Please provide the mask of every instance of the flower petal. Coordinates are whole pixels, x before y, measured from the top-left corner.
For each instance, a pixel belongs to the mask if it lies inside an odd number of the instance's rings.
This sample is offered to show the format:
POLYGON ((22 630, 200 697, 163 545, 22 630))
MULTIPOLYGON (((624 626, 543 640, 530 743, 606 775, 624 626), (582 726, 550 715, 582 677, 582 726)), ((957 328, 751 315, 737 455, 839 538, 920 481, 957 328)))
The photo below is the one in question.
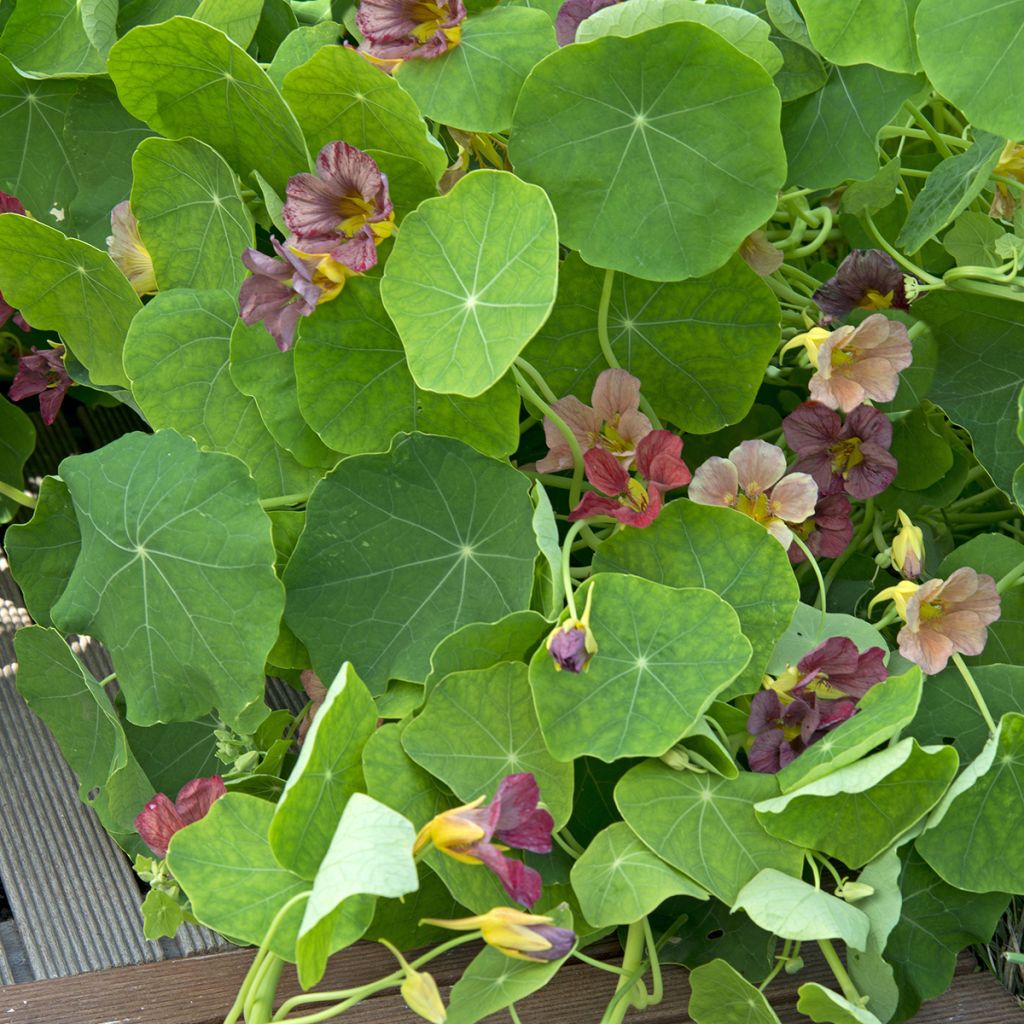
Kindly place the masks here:
POLYGON ((688 490, 688 498, 698 504, 728 507, 735 505, 738 492, 738 476, 736 468, 732 462, 727 459, 712 455, 695 471, 688 490))
POLYGON ((791 473, 785 477, 772 489, 769 506, 772 513, 788 523, 801 523, 814 513, 818 497, 818 487, 809 475, 802 473, 791 473))
POLYGON ((583 454, 587 478, 591 483, 606 495, 613 496, 622 494, 628 490, 630 479, 629 474, 611 454, 602 448, 591 448, 583 454))
POLYGON ((604 370, 598 377, 592 392, 592 407, 599 421, 617 422, 621 415, 627 412, 639 410, 640 380, 621 367, 604 370))
POLYGON ((755 498, 769 489, 782 477, 786 470, 786 458, 782 449, 763 440, 749 440, 741 443, 730 452, 729 459, 736 468, 739 485, 749 497, 755 498))

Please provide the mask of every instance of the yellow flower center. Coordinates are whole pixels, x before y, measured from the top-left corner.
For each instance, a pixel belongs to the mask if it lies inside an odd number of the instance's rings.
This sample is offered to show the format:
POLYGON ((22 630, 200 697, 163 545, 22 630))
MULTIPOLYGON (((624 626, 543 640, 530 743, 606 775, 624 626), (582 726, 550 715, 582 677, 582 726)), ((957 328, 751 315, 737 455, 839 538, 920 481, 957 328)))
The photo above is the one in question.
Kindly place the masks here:
POLYGON ((1024 182, 1024 146, 1009 140, 1004 148, 1001 154, 993 173, 997 175, 1006 176, 1024 182))
POLYGON ((919 617, 921 622, 925 622, 943 615, 943 608, 941 600, 937 600, 929 603, 922 602, 919 608, 919 617))
POLYGON ((848 478, 850 470, 861 464, 864 460, 861 450, 861 438, 854 437, 839 442, 829 448, 832 459, 831 466, 833 472, 842 475, 844 479, 848 478))
POLYGON ((736 508, 757 522, 767 524, 774 518, 771 513, 769 502, 767 494, 761 493, 756 498, 752 499, 745 494, 740 494, 737 498, 736 508))
POLYGON ((614 454, 623 454, 633 450, 632 442, 623 437, 616 428, 619 422, 617 417, 614 421, 606 421, 602 423, 600 441, 602 447, 614 454))
MULTIPOLYGON (((426 43, 438 30, 442 30, 442 24, 449 19, 450 14, 446 7, 424 0, 420 0, 411 8, 411 17, 417 22, 417 26, 412 32, 413 36, 421 43, 426 43)), ((461 34, 461 30, 459 26, 449 29, 443 29, 445 36, 452 45, 458 44, 461 34)))
POLYGON ((858 308, 869 310, 874 310, 891 308, 894 295, 894 290, 883 293, 873 289, 868 289, 858 306, 858 308))
POLYGON ((626 492, 618 498, 619 503, 627 507, 633 508, 636 512, 643 512, 647 508, 650 499, 647 491, 636 479, 631 478, 626 492))
POLYGON ((832 350, 831 357, 831 364, 832 368, 849 366, 856 361, 858 354, 855 349, 847 350, 837 347, 832 350))
POLYGON ((317 301, 318 305, 332 300, 338 296, 349 278, 358 275, 348 267, 328 254, 323 257, 317 265, 313 275, 313 282, 323 291, 317 301))

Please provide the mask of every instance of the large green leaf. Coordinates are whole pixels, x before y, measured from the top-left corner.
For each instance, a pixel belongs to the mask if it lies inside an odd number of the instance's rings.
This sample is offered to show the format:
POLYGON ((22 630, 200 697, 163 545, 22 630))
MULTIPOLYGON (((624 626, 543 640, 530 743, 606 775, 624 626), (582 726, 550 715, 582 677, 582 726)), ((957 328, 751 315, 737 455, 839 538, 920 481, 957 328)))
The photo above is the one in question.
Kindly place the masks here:
POLYGON ((958 217, 953 225, 942 239, 942 245, 954 258, 958 266, 971 266, 998 267, 1005 261, 995 252, 995 242, 1005 234, 1004 228, 999 222, 985 213, 969 210, 958 217))
POLYGON ((161 24, 134 28, 110 50, 108 65, 123 107, 157 131, 169 137, 191 136, 210 145, 244 178, 257 170, 279 193, 283 193, 289 176, 308 169, 308 156, 302 134, 290 110, 259 65, 221 31, 189 18, 175 17, 161 24))
POLYGON ((975 140, 967 150, 944 160, 933 169, 920 192, 916 195, 896 242, 903 251, 914 253, 969 206, 984 188, 1004 146, 1004 139, 989 133, 977 131, 975 140))
POLYGON ((578 250, 585 261, 653 280, 676 280, 705 274, 723 265, 744 238, 772 214, 786 163, 776 127, 780 100, 765 70, 705 25, 676 22, 626 38, 611 36, 563 48, 542 61, 528 76, 516 108, 509 152, 518 174, 545 187, 558 215, 562 243, 578 250))
POLYGON ((277 634, 283 596, 273 572, 274 554, 267 517, 258 505, 255 487, 243 464, 229 456, 198 451, 194 443, 170 430, 151 435, 129 433, 96 452, 64 459, 59 469, 73 500, 82 535, 82 549, 69 583, 52 616, 61 627, 95 636, 109 649, 133 723, 194 719, 214 706, 228 722, 244 725, 261 712, 264 659, 277 634))
POLYGON ((631 769, 618 783, 614 798, 627 824, 656 854, 731 906, 740 890, 762 869, 770 867, 798 877, 803 863, 803 850, 769 835, 757 821, 754 804, 778 794, 778 788, 772 776, 745 772, 732 781, 716 776, 673 771, 657 761, 647 761, 631 769))
MULTIPOLYGON (((31 420, 20 408, 4 398, 0 398, 0 481, 14 488, 21 488, 23 481, 23 472, 25 463, 35 447, 36 433, 31 420)), ((0 494, 0 523, 8 522, 22 506, 13 499, 0 494)))
POLYGON ((903 835, 939 801, 956 772, 960 758, 950 746, 922 750, 911 737, 796 790, 756 805, 758 819, 768 832, 793 844, 824 852, 854 869, 867 864, 903 835))
POLYGON ((502 171, 479 171, 466 175, 447 195, 426 201, 407 217, 385 269, 380 296, 402 339, 412 376, 422 389, 475 397, 492 387, 502 376, 549 315, 557 291, 558 233, 554 213, 543 190, 502 171))
POLYGON ((818 1024, 881 1024, 880 1019, 864 1007, 856 1005, 840 995, 817 983, 810 982, 800 986, 797 1007, 800 1012, 807 1015, 818 1024))
MULTIPOLYGON (((323 45, 305 63, 291 71, 284 78, 283 93, 303 130, 311 152, 317 152, 328 142, 341 139, 363 150, 376 149, 412 158, 425 166, 435 182, 447 167, 447 158, 443 149, 430 134, 415 102, 391 76, 383 75, 352 48, 323 45)), ((313 28, 302 28, 299 32, 314 32, 313 28)))
POLYGON ((42 482, 33 516, 30 523, 11 525, 4 536, 4 544, 14 576, 23 594, 26 607, 33 621, 44 626, 53 625, 49 613, 65 589, 81 547, 79 528, 69 492, 59 477, 45 476, 42 482))
POLYGON ((242 199, 235 174, 214 150, 193 138, 174 141, 153 138, 142 141, 132 160, 134 183, 132 189, 132 210, 138 220, 140 233, 151 257, 160 290, 179 288, 212 289, 222 288, 236 292, 248 274, 240 258, 245 249, 254 244, 253 221, 242 199))
POLYGON ((1024 459, 1024 447, 1017 433, 1017 403, 1024 371, 1024 316, 1019 303, 998 298, 946 291, 931 296, 920 307, 920 314, 938 342, 939 355, 929 398, 943 408, 952 420, 970 431, 976 455, 996 483, 1010 494, 1013 474, 1024 459))
POLYGON ((585 673, 561 673, 545 646, 540 647, 530 662, 530 683, 546 745, 558 759, 569 760, 585 754, 609 761, 631 756, 658 756, 697 725, 714 698, 724 691, 750 660, 751 650, 733 608, 711 591, 698 588, 677 589, 635 576, 604 572, 591 578, 575 600, 592 602, 591 626, 598 648, 585 673))
POLYGON ((318 709, 278 803, 269 831, 269 839, 277 861, 305 878, 313 879, 330 844, 349 797, 363 786, 361 760, 362 748, 376 726, 376 710, 373 700, 350 664, 346 662, 330 686, 323 704, 318 709))
POLYGON ((315 316, 301 322, 294 356, 297 394, 301 414, 326 444, 336 450, 354 453, 385 450, 396 433, 415 430, 460 438, 488 456, 503 457, 518 447, 519 392, 508 375, 477 399, 419 390, 409 372, 402 344, 380 300, 378 281, 365 278, 349 281, 341 298, 319 309, 315 316))
MULTIPOLYGON (((228 291, 175 290, 159 293, 133 321, 125 347, 125 365, 136 401, 154 428, 170 427, 193 438, 201 448, 233 454, 248 464, 262 496, 272 496, 301 492, 308 487, 313 475, 275 442, 263 421, 255 401, 238 391, 229 372, 230 338, 237 319, 237 299, 228 291)), ((273 350, 273 344, 267 335, 266 344, 273 350)))
POLYGON ((308 648, 320 678, 331 678, 343 661, 351 659, 373 693, 382 692, 389 678, 423 679, 432 650, 442 638, 470 621, 489 621, 526 607, 531 593, 535 552, 528 481, 518 470, 485 457, 457 440, 414 434, 398 436, 389 453, 348 458, 317 485, 308 502, 306 527, 286 570, 287 622, 308 648))
POLYGON ((119 19, 119 29, 124 32, 135 26, 162 22, 177 15, 188 16, 193 15, 201 0, 123 0, 121 13, 119 19))
POLYGON ((782 114, 782 130, 789 166, 787 182, 813 189, 831 188, 849 179, 865 180, 872 177, 879 168, 877 133, 893 118, 903 102, 920 89, 920 80, 912 76, 885 71, 868 64, 849 67, 833 66, 823 87, 818 91, 784 106, 782 114))
POLYGON ((323 21, 313 25, 302 25, 291 31, 280 44, 266 69, 268 76, 283 93, 283 80, 289 73, 307 62, 325 46, 336 44, 339 40, 340 26, 333 21, 323 21))
POLYGON ((595 572, 612 571, 634 574, 674 587, 704 587, 716 593, 735 608, 743 632, 754 648, 750 664, 737 681, 737 692, 751 692, 758 688, 771 652, 793 616, 799 594, 784 548, 758 524, 737 512, 680 500, 669 503, 651 526, 643 530, 622 531, 602 544, 594 560, 595 572))
POLYGON ((969 121, 980 128, 1015 140, 1024 136, 1024 112, 1014 100, 1019 81, 1019 69, 1024 59, 1024 0, 1005 0, 997 4, 989 0, 921 0, 915 23, 921 61, 930 80, 940 93, 963 111, 969 121))
MULTIPOLYGON (((750 410, 766 368, 779 344, 779 306, 772 292, 738 256, 723 267, 698 279, 673 283, 654 283, 623 275, 614 280, 608 312, 609 342, 621 365, 641 379, 644 394, 665 418, 690 433, 711 433, 742 419, 750 410)), ((548 384, 559 394, 575 393, 586 399, 598 374, 607 367, 598 340, 598 311, 604 274, 572 254, 561 264, 557 305, 526 353, 528 359, 542 371, 548 384)))
POLYGON ((571 874, 573 886, 587 920, 596 927, 637 922, 671 896, 684 895, 700 899, 708 899, 706 891, 651 852, 624 822, 617 822, 602 831, 592 842, 573 866, 571 874))
POLYGON ((492 797, 504 776, 521 772, 531 772, 539 784, 541 796, 560 829, 568 820, 572 807, 573 764, 556 761, 545 746, 531 697, 525 664, 505 662, 483 670, 459 672, 446 677, 431 692, 429 702, 403 733, 402 745, 411 758, 449 786, 466 804, 483 795, 492 797))
POLYGON ((404 61, 396 76, 398 83, 412 96, 425 116, 463 130, 492 133, 507 130, 512 123, 514 107, 525 79, 537 63, 556 49, 554 27, 549 16, 538 10, 499 6, 468 19, 463 26, 461 44, 436 60, 404 61))
POLYGON ((716 959, 693 970, 689 977, 691 992, 687 1015, 697 1024, 778 1024, 778 1018, 767 999, 760 990, 748 982, 726 960, 716 959))
POLYGON ((1024 788, 1024 715, 1010 711, 1000 719, 998 732, 978 758, 950 789, 949 794, 934 814, 935 822, 916 840, 916 849, 948 884, 969 892, 1016 891, 1024 874, 1024 854, 1015 831, 1006 825, 1020 813, 1021 792, 1024 788))
POLYGON ((56 76, 67 77, 101 74, 105 71, 105 57, 116 38, 117 0, 94 0, 86 5, 81 0, 34 0, 18 4, 7 21, 0 39, 0 50, 26 77, 43 78, 56 76))
POLYGON ((248 47, 255 33, 264 4, 262 0, 203 0, 195 11, 193 17, 222 31, 242 48, 248 47))
POLYGON ((0 249, 5 254, 0 264, 0 290, 10 304, 21 310, 26 320, 38 329, 58 331, 77 359, 87 367, 95 384, 128 385, 122 365, 122 348, 130 321, 142 305, 131 286, 106 253, 32 219, 11 213, 0 215, 0 249))
POLYGON ((195 721, 163 723, 141 728, 126 722, 122 723, 129 747, 139 766, 152 784, 152 790, 174 797, 186 783, 195 778, 207 777, 224 772, 224 763, 217 757, 218 739, 215 733, 220 724, 216 716, 209 715, 195 721))
POLYGON ((824 58, 839 65, 871 64, 893 72, 913 73, 920 70, 914 30, 914 16, 920 0, 858 0, 839 6, 826 0, 799 0, 811 41, 824 58))

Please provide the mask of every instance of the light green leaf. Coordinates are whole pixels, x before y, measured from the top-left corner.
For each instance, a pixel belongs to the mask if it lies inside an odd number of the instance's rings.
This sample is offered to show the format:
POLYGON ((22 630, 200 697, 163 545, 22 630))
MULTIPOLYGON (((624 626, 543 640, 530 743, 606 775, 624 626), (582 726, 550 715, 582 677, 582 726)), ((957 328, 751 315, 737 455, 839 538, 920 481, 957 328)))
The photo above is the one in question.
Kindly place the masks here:
POLYGON ((281 610, 281 591, 273 572, 274 553, 267 518, 258 505, 255 488, 242 463, 228 456, 198 451, 194 443, 169 430, 151 435, 129 433, 96 452, 64 459, 59 469, 73 500, 82 535, 82 550, 64 595, 53 609, 53 619, 64 629, 93 635, 109 649, 133 723, 194 719, 215 706, 227 722, 244 725, 262 705, 264 659, 275 639, 281 610))
POLYGON ((559 828, 566 824, 571 813, 573 789, 573 765, 556 761, 545 746, 531 698, 526 666, 520 663, 504 662, 482 670, 460 672, 447 676, 431 692, 426 706, 402 733, 403 749, 421 766, 448 785, 465 804, 483 796, 492 797, 503 778, 511 774, 530 771, 536 778, 542 798, 559 828))
POLYGON ((108 66, 122 105, 156 131, 171 137, 191 136, 213 147, 244 178, 257 169, 276 191, 283 193, 289 177, 308 168, 308 156, 298 124, 266 74, 245 52, 218 30, 193 19, 176 17, 161 24, 136 28, 120 39, 110 51, 108 66))
POLYGON ((192 16, 196 19, 222 31, 243 49, 248 47, 254 36, 263 8, 263 0, 202 0, 192 16))
POLYGON ((278 47, 266 71, 269 78, 280 91, 284 92, 283 86, 284 80, 288 73, 306 63, 323 47, 338 43, 341 28, 337 23, 328 20, 312 25, 301 25, 289 33, 278 47))
POLYGON ((150 889, 141 905, 144 935, 148 940, 157 940, 163 937, 173 937, 185 919, 180 902, 164 891, 157 889, 150 889))
POLYGON ((224 764, 216 757, 218 741, 214 734, 219 725, 218 719, 210 714, 196 721, 166 723, 140 728, 128 722, 121 723, 131 752, 152 785, 152 791, 161 792, 173 798, 185 784, 195 778, 207 777, 225 771, 224 764))
POLYGON ((367 277, 351 280, 338 300, 320 308, 315 316, 301 322, 294 352, 297 395, 301 414, 326 444, 336 450, 354 453, 386 450, 395 433, 415 430, 460 438, 484 454, 500 458, 513 452, 519 444, 518 424, 520 400, 513 380, 508 375, 477 399, 419 390, 409 373, 402 344, 380 300, 378 282, 367 277))
POLYGON ((794 844, 824 852, 852 868, 863 867, 903 835, 938 802, 956 773, 960 758, 950 746, 922 750, 911 737, 903 741, 796 790, 756 805, 758 819, 769 833, 794 844))
POLYGON ((277 805, 269 831, 269 840, 277 861, 304 878, 313 879, 329 847, 350 796, 363 786, 361 759, 362 748, 376 726, 376 710, 373 700, 350 664, 345 663, 331 684, 324 702, 317 711, 277 805))
POLYGON ((958 266, 969 265, 973 266, 994 267, 1000 266, 1003 261, 995 252, 994 243, 1003 235, 1003 229, 995 220, 986 214, 975 211, 969 211, 961 214, 942 239, 942 245, 954 258, 958 266))
POLYGON ((892 72, 914 73, 920 70, 914 31, 914 16, 920 0, 856 0, 840 7, 825 0, 800 0, 800 6, 813 44, 825 59, 840 65, 871 64, 892 72))
POLYGON ((551 17, 543 11, 499 6, 475 15, 463 24, 460 44, 435 60, 405 61, 395 75, 399 84, 410 94, 426 117, 466 131, 495 133, 507 130, 512 123, 514 107, 525 79, 537 63, 557 48, 551 17))
POLYGON ((757 821, 753 804, 778 794, 778 788, 772 776, 745 772, 732 781, 716 776, 673 771, 656 761, 647 761, 629 770, 615 788, 615 801, 627 824, 657 855, 731 906, 740 890, 763 868, 770 867, 798 877, 803 863, 803 850, 769 835, 757 821))
MULTIPOLYGON (((19 490, 23 484, 23 472, 25 463, 35 447, 36 431, 29 416, 13 403, 4 398, 0 402, 0 481, 19 490)), ((0 494, 0 523, 8 522, 22 506, 13 499, 0 494)))
POLYGON ((803 18, 794 5, 793 0, 765 0, 764 9, 764 14, 779 33, 788 40, 808 49, 813 47, 806 25, 803 18))
POLYGON ((897 190, 900 186, 900 176, 901 164, 899 159, 894 157, 887 162, 870 178, 863 181, 853 181, 848 184, 840 200, 840 211, 856 216, 866 213, 874 214, 888 206, 896 196, 897 190))
MULTIPOLYGON (((262 324, 246 325, 239 319, 234 325, 230 340, 230 374, 232 382, 241 393, 254 399, 262 419, 273 438, 280 446, 290 452, 301 465, 313 468, 329 468, 336 464, 340 456, 321 442, 318 436, 303 418, 299 408, 294 363, 294 348, 281 353, 262 324)), ((321 379, 321 389, 333 397, 337 397, 329 388, 325 388, 321 379)))
POLYGON ((865 180, 872 177, 879 169, 877 133, 893 118, 903 102, 920 89, 920 79, 879 69, 867 64, 850 67, 833 66, 822 89, 784 106, 782 114, 782 131, 789 163, 788 183, 814 189, 831 188, 849 179, 865 180))
POLYGON ((813 50, 781 36, 773 36, 772 40, 782 53, 784 60, 783 68, 775 75, 773 80, 784 103, 788 103, 818 91, 827 82, 827 72, 821 60, 813 50))
POLYGON ((920 58, 930 81, 939 92, 963 112, 970 123, 979 128, 1013 139, 1024 137, 1024 113, 1014 100, 1019 80, 1019 69, 1024 61, 1024 0, 1007 0, 994 4, 989 0, 921 0, 915 23, 920 58))
POLYGON ((128 381, 121 364, 122 349, 130 321, 142 306, 130 284, 104 252, 34 220, 13 214, 0 214, 0 248, 5 254, 0 266, 0 292, 37 329, 58 331, 77 359, 87 367, 91 378, 96 384, 127 385, 128 381))
POLYGON ((540 553, 537 560, 535 589, 537 602, 545 615, 555 619, 560 612, 564 602, 564 584, 561 571, 561 548, 557 524, 549 497, 539 480, 535 480, 531 493, 534 505, 533 528, 540 553))
POLYGON ((800 985, 797 1009, 819 1024, 881 1024, 878 1017, 864 1007, 858 1006, 836 993, 817 983, 812 982, 800 985))
POLYGON ((945 159, 932 170, 923 187, 916 196, 895 244, 905 252, 914 253, 965 210, 984 188, 1004 146, 1004 138, 981 131, 976 131, 974 141, 968 150, 945 159))
MULTIPOLYGON (((608 312, 609 342, 621 365, 642 380, 642 391, 663 416, 688 433, 710 433, 743 419, 750 409, 767 366, 779 343, 779 306, 772 292, 741 258, 735 257, 720 269, 697 279, 671 283, 654 283, 623 275, 615 277, 608 312)), ((559 395, 574 393, 586 400, 599 373, 608 367, 597 338, 598 310, 605 274, 571 254, 560 266, 558 301, 550 317, 528 348, 526 357, 540 369, 549 385, 559 395)), ((605 9, 626 9, 628 4, 605 9)))
POLYGON ((402 339, 413 378, 421 389, 476 397, 493 386, 505 373, 548 316, 556 295, 558 266, 558 233, 554 213, 543 190, 504 172, 484 170, 465 175, 446 196, 428 200, 406 218, 385 269, 380 296, 402 339))
POLYGON ((689 978, 691 993, 687 1014, 697 1024, 778 1024, 778 1017, 761 991, 747 981, 726 960, 716 959, 691 971, 689 978))
POLYGON ((728 695, 758 690, 770 653, 792 618, 798 601, 798 589, 783 547, 758 524, 734 510, 699 505, 681 500, 669 503, 652 525, 642 530, 622 531, 602 544, 594 559, 594 572, 612 571, 633 574, 673 587, 704 587, 718 594, 736 610, 742 630, 754 649, 750 663, 728 695))
POLYGON ((599 833, 571 869, 572 884, 588 922, 599 927, 637 922, 672 895, 685 895, 700 899, 708 899, 706 891, 656 856, 639 839, 625 823, 617 822, 599 833))
POLYGON ((529 75, 517 103, 509 151, 516 173, 545 187, 558 215, 562 243, 580 252, 586 262, 654 280, 672 280, 703 275, 723 265, 744 238, 772 214, 786 170, 778 132, 779 96, 764 69, 703 24, 674 23, 626 38, 611 36, 563 48, 542 61, 529 75))
POLYGON ((116 38, 117 0, 41 0, 17 4, 5 26, 0 42, 3 54, 27 77, 37 78, 56 77, 73 77, 104 73, 106 55, 116 38))
POLYGON ((587 754, 609 762, 627 756, 658 756, 699 723, 702 714, 748 663, 751 650, 733 608, 710 591, 697 588, 675 589, 635 576, 604 572, 593 577, 577 595, 577 605, 589 599, 589 588, 594 590, 590 626, 599 648, 584 674, 561 673, 544 645, 534 654, 530 664, 530 683, 545 741, 554 755, 563 761, 587 754))
POLYGON ((51 626, 50 611, 64 591, 81 547, 79 528, 69 493, 61 478, 46 475, 42 482, 31 522, 9 526, 4 538, 4 545, 14 575, 24 596, 26 607, 33 621, 44 626, 51 626))
POLYGON ((872 687, 858 703, 858 713, 808 748, 775 776, 784 794, 824 777, 837 769, 853 763, 898 732, 912 720, 920 698, 922 683, 920 669, 913 667, 901 675, 891 676, 885 681, 872 687))
POLYGON ((163 22, 177 15, 191 16, 199 5, 200 0, 123 0, 121 14, 119 20, 119 27, 123 32, 135 26, 163 22))
POLYGON ((253 223, 241 196, 235 174, 214 150, 193 138, 176 141, 155 138, 142 141, 133 158, 132 210, 138 220, 140 234, 151 256, 160 290, 182 288, 238 290, 248 274, 240 258, 245 249, 254 244, 253 223))
POLYGON ((840 938, 855 948, 865 948, 870 924, 866 915, 852 905, 802 881, 772 868, 765 868, 742 888, 732 905, 733 910, 744 909, 757 925, 783 938, 808 940, 840 938))
POLYGON ((316 486, 307 505, 307 525, 286 571, 287 621, 309 651, 320 678, 332 677, 341 662, 351 658, 373 694, 382 692, 389 677, 417 680, 426 674, 431 652, 441 639, 468 622, 493 620, 528 605, 535 553, 528 479, 513 468, 481 455, 457 440, 414 434, 399 436, 388 453, 347 458, 316 486))
POLYGON ((861 653, 872 647, 879 647, 888 654, 888 646, 882 634, 867 622, 854 616, 837 613, 827 613, 823 624, 820 610, 800 602, 797 607, 789 627, 779 640, 768 662, 767 671, 776 676, 791 665, 795 666, 806 655, 828 638, 839 636, 851 639, 861 653))
MULTIPOLYGON (((383 75, 353 49, 321 43, 304 63, 287 73, 284 79, 283 93, 303 130, 311 152, 315 154, 330 141, 342 139, 362 150, 376 149, 412 158, 425 166, 435 182, 447 167, 447 158, 442 147, 430 134, 415 102, 391 76, 383 75)), ((299 29, 310 34, 309 45, 323 37, 324 31, 317 26, 315 38, 312 29, 299 29)))
POLYGON ((606 35, 629 36, 669 23, 684 21, 697 22, 709 26, 739 50, 759 63, 772 76, 783 67, 783 58, 778 49, 769 39, 771 28, 766 21, 747 11, 737 7, 705 5, 697 0, 634 0, 627 7, 617 4, 604 8, 582 22, 577 31, 576 42, 581 43, 606 35))

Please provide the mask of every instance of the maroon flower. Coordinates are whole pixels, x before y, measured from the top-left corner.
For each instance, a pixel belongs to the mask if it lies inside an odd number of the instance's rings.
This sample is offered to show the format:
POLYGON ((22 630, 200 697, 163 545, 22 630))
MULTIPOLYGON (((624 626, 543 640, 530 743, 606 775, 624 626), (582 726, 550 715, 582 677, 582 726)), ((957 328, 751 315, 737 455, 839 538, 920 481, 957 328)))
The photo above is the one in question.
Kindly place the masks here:
POLYGON ((73 382, 66 370, 62 360, 65 350, 62 344, 49 349, 37 350, 33 345, 31 354, 21 357, 18 370, 9 389, 8 396, 12 401, 20 401, 27 397, 38 395, 41 416, 45 424, 52 425, 59 411, 65 395, 73 382))
POLYGON ((798 662, 797 669, 800 677, 792 692, 814 692, 820 697, 836 697, 846 696, 860 699, 877 683, 887 679, 888 673, 883 661, 885 652, 880 647, 871 647, 861 654, 852 640, 845 637, 830 637, 798 662))
POLYGON ((799 457, 792 469, 805 472, 813 477, 823 495, 838 493, 844 491, 861 500, 880 494, 891 484, 897 472, 898 464, 889 451, 892 439, 892 424, 886 416, 874 407, 859 405, 842 421, 838 413, 819 402, 807 401, 782 420, 787 444, 799 457))
MULTIPOLYGON (((22 316, 8 303, 0 292, 0 328, 4 327, 9 320, 13 317, 14 322, 22 331, 27 332, 32 329, 22 316)), ((26 217, 27 213, 21 202, 16 197, 0 190, 0 213, 12 213, 26 217)))
POLYGON ((361 0, 356 16, 358 28, 365 38, 359 49, 378 59, 431 59, 442 55, 459 43, 461 38, 461 22, 466 18, 466 8, 461 0, 361 0))
POLYGON ((757 693, 752 699, 747 728, 754 739, 748 750, 748 761, 753 772, 775 773, 827 733, 852 716, 857 711, 854 700, 822 701, 812 691, 804 696, 790 697, 784 701, 775 690, 767 690, 757 693))
POLYGON ((172 836, 181 829, 205 817, 213 803, 227 791, 220 776, 192 779, 180 790, 174 803, 162 793, 155 794, 135 820, 135 828, 143 840, 158 858, 165 857, 172 836))
POLYGON ((822 323, 829 323, 844 316, 855 309, 876 310, 889 308, 910 309, 906 293, 904 272, 891 256, 880 250, 853 250, 842 262, 833 276, 815 291, 813 298, 822 312, 822 323))
POLYGON ((646 487, 630 475, 610 452, 602 448, 592 448, 583 455, 588 480, 604 494, 588 492, 569 516, 570 522, 596 515, 608 515, 624 523, 639 527, 646 527, 656 518, 662 506, 664 493, 688 483, 691 478, 690 471, 680 457, 683 442, 681 438, 665 430, 654 430, 637 443, 635 459, 638 468, 646 482, 646 487))
MULTIPOLYGON (((850 502, 844 494, 833 494, 819 498, 812 515, 802 523, 793 525, 790 529, 801 538, 815 557, 836 558, 845 551, 853 536, 850 502)), ((798 564, 806 560, 804 553, 795 543, 787 550, 791 563, 798 564)))
POLYGON ((579 25, 593 14, 623 0, 564 0, 557 13, 555 26, 557 42, 560 47, 568 45, 575 41, 579 25))

